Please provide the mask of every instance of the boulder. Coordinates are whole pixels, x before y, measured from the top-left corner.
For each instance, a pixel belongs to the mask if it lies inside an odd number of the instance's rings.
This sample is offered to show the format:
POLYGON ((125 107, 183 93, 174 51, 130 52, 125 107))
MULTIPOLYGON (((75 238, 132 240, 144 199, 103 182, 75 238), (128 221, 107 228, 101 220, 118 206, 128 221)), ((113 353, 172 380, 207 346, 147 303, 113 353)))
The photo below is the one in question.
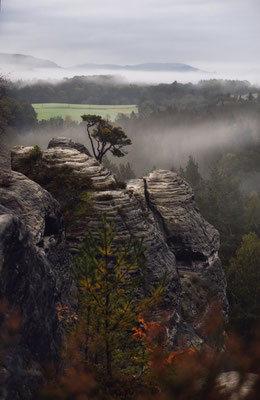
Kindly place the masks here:
POLYGON ((57 147, 66 148, 73 148, 77 150, 81 153, 88 154, 86 155, 91 156, 90 152, 88 150, 84 145, 80 143, 74 142, 66 137, 57 137, 59 138, 54 138, 50 141, 48 145, 48 149, 57 147))

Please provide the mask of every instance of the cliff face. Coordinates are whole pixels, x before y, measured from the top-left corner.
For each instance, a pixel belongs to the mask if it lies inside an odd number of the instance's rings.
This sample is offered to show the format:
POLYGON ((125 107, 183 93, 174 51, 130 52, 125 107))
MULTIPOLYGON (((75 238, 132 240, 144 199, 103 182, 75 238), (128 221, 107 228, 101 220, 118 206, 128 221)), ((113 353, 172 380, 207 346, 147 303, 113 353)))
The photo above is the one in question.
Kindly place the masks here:
MULTIPOLYGON (((196 207, 192 191, 187 183, 174 173, 162 170, 155 171, 145 178, 128 182, 127 188, 120 188, 111 174, 82 148, 65 138, 52 139, 49 147, 31 167, 28 174, 28 165, 32 148, 17 147, 12 151, 12 164, 14 169, 26 173, 44 185, 44 174, 50 176, 53 170, 56 175, 64 173, 64 186, 69 179, 74 183, 69 186, 75 202, 63 203, 66 220, 67 237, 71 253, 76 251, 78 241, 90 230, 93 234, 100 225, 101 215, 106 214, 108 220, 114 220, 118 244, 132 235, 137 239, 143 237, 146 248, 147 286, 156 286, 163 276, 168 276, 161 312, 167 316, 168 332, 168 345, 177 347, 198 346, 208 340, 201 327, 201 322, 213 300, 218 300, 222 314, 226 316, 228 307, 225 292, 225 281, 220 261, 218 257, 219 237, 218 232, 203 219, 196 207), (75 189, 78 183, 88 182, 84 190, 75 189)), ((62 203, 64 199, 62 192, 48 182, 47 187, 56 198, 62 203)))
POLYGON ((69 299, 71 290, 70 265, 71 257, 67 250, 64 233, 63 220, 58 202, 46 191, 20 173, 1 168, 0 175, 0 297, 7 302, 9 311, 16 309, 20 315, 19 338, 17 342, 11 346, 8 358, 1 360, 1 379, 5 380, 1 388, 1 398, 8 399, 35 399, 36 393, 42 380, 41 365, 47 362, 52 362, 58 367, 59 353, 63 338, 63 332, 59 324, 56 307, 65 304, 71 306, 69 299))
POLYGON ((225 318, 228 312, 228 303, 226 297, 226 283, 220 260, 218 256, 219 242, 219 235, 216 229, 203 218, 196 206, 193 193, 189 185, 175 173, 163 170, 159 170, 151 173, 143 179, 133 180, 128 183, 128 188, 136 197, 144 208, 149 209, 157 222, 168 246, 175 256, 181 287, 180 305, 181 307, 182 321, 179 325, 177 335, 179 343, 189 343, 195 346, 208 340, 203 332, 202 323, 209 312, 209 307, 213 301, 217 301, 225 318))

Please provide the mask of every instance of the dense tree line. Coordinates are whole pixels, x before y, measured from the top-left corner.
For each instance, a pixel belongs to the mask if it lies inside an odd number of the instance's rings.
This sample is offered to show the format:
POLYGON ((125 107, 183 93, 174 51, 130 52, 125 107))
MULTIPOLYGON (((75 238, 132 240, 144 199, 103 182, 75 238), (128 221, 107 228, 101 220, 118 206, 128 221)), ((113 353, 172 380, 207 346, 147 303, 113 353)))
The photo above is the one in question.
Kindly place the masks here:
POLYGON ((36 113, 31 105, 25 101, 20 101, 15 99, 11 96, 10 89, 10 84, 7 80, 0 76, 0 134, 7 133, 21 132, 30 129, 36 126, 37 120, 36 113))
MULTIPOLYGON (((230 319, 232 327, 249 339, 253 327, 260 323, 260 282, 259 265, 260 243, 260 201, 259 192, 247 192, 241 188, 241 182, 238 177, 243 175, 244 164, 248 165, 251 161, 250 152, 246 155, 235 154, 222 157, 211 169, 209 179, 204 179, 200 176, 198 165, 191 156, 186 166, 178 171, 192 186, 197 204, 202 214, 211 224, 217 228, 220 234, 220 257, 224 265, 228 284, 227 291, 231 307, 230 312, 230 319), (230 159, 228 164, 226 158, 230 159)), ((257 164, 252 163, 251 168, 260 168, 257 164)), ((260 157, 260 148, 254 152, 260 157)))
POLYGON ((238 97, 260 92, 247 81, 225 80, 214 80, 202 81, 197 84, 188 83, 184 84, 175 81, 171 84, 146 85, 142 84, 129 84, 121 82, 110 76, 89 77, 83 76, 76 76, 73 78, 66 78, 57 83, 51 83, 44 81, 40 81, 33 84, 27 84, 22 82, 13 83, 11 92, 13 97, 20 101, 25 101, 29 103, 58 103, 116 105, 133 104, 142 105, 141 109, 143 114, 146 108, 153 110, 160 110, 166 107, 189 108, 201 108, 208 104, 214 104, 220 100, 234 96, 238 97))
POLYGON ((138 108, 138 116, 134 112, 129 116, 119 113, 117 121, 119 122, 129 129, 135 129, 140 126, 144 129, 148 126, 152 125, 159 129, 167 127, 177 127, 182 125, 189 126, 206 122, 219 122, 224 121, 230 124, 235 123, 238 119, 243 123, 252 119, 256 119, 260 120, 259 114, 260 108, 260 102, 256 99, 252 101, 246 100, 240 100, 236 98, 229 98, 224 101, 220 100, 212 104, 207 104, 199 110, 195 108, 182 108, 175 106, 161 107, 161 109, 151 106, 151 102, 142 103, 138 108))

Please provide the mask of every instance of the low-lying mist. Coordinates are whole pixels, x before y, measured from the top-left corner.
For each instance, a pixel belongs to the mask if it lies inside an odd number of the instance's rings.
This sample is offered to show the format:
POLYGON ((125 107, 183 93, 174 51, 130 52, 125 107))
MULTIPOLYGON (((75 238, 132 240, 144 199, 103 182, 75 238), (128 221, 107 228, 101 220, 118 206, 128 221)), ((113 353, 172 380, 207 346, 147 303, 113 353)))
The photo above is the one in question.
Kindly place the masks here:
MULTIPOLYGON (((132 145, 127 147, 128 154, 123 158, 118 159, 110 156, 110 160, 115 163, 125 163, 130 162, 137 176, 141 177, 156 167, 166 169, 177 168, 185 166, 190 155, 199 163, 200 170, 203 176, 207 177, 211 165, 224 154, 234 152, 239 149, 246 147, 247 143, 260 137, 259 124, 255 119, 238 117, 231 122, 223 121, 208 121, 203 123, 191 124, 182 124, 176 127, 160 123, 160 127, 148 120, 145 123, 128 128, 123 126, 125 131, 132 141, 132 145)), ((31 131, 17 137, 12 140, 12 144, 28 146, 38 145, 42 148, 45 149, 52 138, 58 136, 65 136, 75 141, 82 143, 90 150, 90 146, 84 126, 80 125, 71 128, 51 130, 43 130, 31 131)))
POLYGON ((31 130, 22 134, 13 137, 10 144, 17 146, 21 145, 22 146, 33 146, 37 145, 43 149, 46 149, 50 140, 56 137, 66 137, 71 139, 76 142, 82 143, 88 148, 90 149, 90 144, 88 141, 87 135, 85 131, 85 128, 79 125, 79 126, 71 128, 60 129, 60 128, 55 129, 31 130))
POLYGON ((167 169, 183 167, 185 166, 190 155, 198 162, 202 175, 207 176, 211 165, 224 154, 228 152, 233 152, 246 145, 255 128, 253 121, 244 124, 237 120, 230 124, 223 122, 210 122, 189 126, 182 126, 172 128, 167 125, 159 130, 155 129, 152 125, 148 127, 142 132, 138 131, 131 137, 133 144, 126 158, 132 165, 137 174, 140 175, 154 168, 163 168, 167 169))

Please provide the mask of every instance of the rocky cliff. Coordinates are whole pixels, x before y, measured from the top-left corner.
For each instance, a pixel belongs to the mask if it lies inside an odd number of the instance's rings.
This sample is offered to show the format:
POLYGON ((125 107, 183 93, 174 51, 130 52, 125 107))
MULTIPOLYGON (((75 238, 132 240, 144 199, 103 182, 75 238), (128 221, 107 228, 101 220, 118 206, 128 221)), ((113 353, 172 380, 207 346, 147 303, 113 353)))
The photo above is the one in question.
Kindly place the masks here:
POLYGON ((209 312, 209 306, 216 300, 220 304, 224 318, 228 315, 228 305, 226 297, 226 283, 220 260, 218 256, 219 242, 219 235, 216 229, 203 218, 196 206, 193 193, 189 185, 175 173, 163 170, 157 170, 142 179, 133 180, 128 183, 128 190, 134 194, 144 209, 150 210, 160 229, 169 248, 175 256, 176 266, 179 276, 181 287, 180 303, 182 312, 182 322, 179 326, 178 340, 183 343, 189 343, 195 346, 208 340, 203 332, 202 323, 209 312))
POLYGON ((207 312, 212 301, 218 300, 224 318, 227 314, 227 302, 225 292, 225 281, 220 261, 218 257, 219 237, 218 232, 204 220, 196 207, 193 194, 188 184, 174 173, 162 170, 155 171, 143 179, 130 181, 125 188, 118 184, 113 176, 106 169, 90 156, 86 149, 65 138, 56 138, 51 141, 47 150, 32 159, 33 148, 16 147, 12 153, 12 167, 18 171, 25 173, 45 187, 61 202, 66 218, 66 230, 71 254, 76 251, 78 242, 88 230, 94 233, 100 225, 101 215, 106 214, 108 220, 114 220, 118 243, 130 237, 143 238, 146 249, 147 286, 156 286, 163 276, 167 276, 165 295, 161 310, 168 320, 168 344, 175 347, 192 346, 198 347, 208 339, 202 329, 201 321, 207 312), (61 184, 57 180, 59 175, 64 177, 61 184), (71 193, 65 202, 66 192, 71 193))
MULTIPOLYGON (((6 338, 9 356, 1 359, 1 399, 34 399, 42 381, 41 367, 46 363, 52 362, 54 366, 58 368, 59 362, 59 354, 63 339, 63 331, 59 323, 56 308, 62 304, 70 305, 72 285, 70 274, 70 265, 71 257, 67 249, 64 233, 63 219, 58 202, 45 190, 22 174, 6 169, 0 169, 0 293, 1 301, 7 302, 6 318, 14 309, 20 316, 20 323, 17 329, 18 338, 14 343, 4 336, 2 324, 1 335, 1 346, 5 345, 6 338)), ((5 324, 1 314, 0 323, 5 324)))

